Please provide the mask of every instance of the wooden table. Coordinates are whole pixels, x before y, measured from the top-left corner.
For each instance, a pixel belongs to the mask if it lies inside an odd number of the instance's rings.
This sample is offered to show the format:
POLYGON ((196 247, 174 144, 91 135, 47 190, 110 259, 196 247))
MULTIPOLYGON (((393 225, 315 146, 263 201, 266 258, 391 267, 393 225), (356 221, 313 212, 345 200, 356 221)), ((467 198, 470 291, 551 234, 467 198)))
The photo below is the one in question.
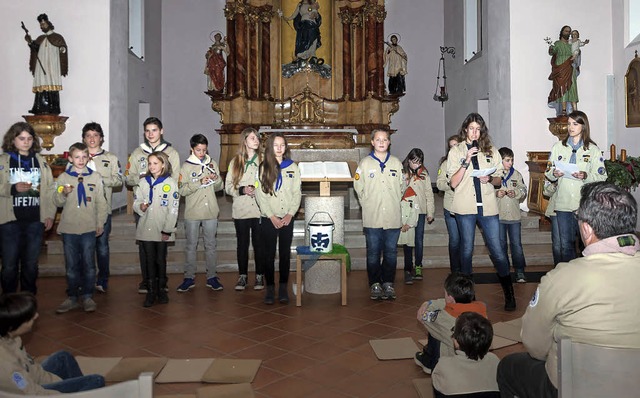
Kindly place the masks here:
POLYGON ((296 302, 296 306, 302 306, 302 261, 312 259, 317 257, 317 261, 326 260, 338 260, 341 264, 341 304, 346 307, 347 303, 347 259, 348 253, 340 253, 336 254, 328 253, 322 253, 304 254, 296 253, 296 281, 297 287, 296 302))

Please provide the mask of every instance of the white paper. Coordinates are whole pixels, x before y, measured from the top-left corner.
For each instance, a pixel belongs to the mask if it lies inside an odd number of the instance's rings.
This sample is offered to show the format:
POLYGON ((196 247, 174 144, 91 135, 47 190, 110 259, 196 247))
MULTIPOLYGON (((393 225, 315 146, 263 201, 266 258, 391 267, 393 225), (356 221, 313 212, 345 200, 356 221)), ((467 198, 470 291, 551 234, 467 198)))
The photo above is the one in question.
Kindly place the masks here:
POLYGON ((471 174, 472 177, 477 177, 488 176, 496 172, 496 167, 492 167, 492 168, 476 170, 474 169, 471 174))
POLYGON ((565 178, 572 179, 576 179, 572 174, 580 171, 577 165, 578 164, 574 164, 560 161, 556 161, 555 164, 556 169, 557 169, 563 173, 564 173, 563 177, 565 178))
POLYGON ((316 162, 300 162, 298 165, 300 170, 301 178, 352 178, 351 173, 347 162, 326 162, 318 161, 316 162))

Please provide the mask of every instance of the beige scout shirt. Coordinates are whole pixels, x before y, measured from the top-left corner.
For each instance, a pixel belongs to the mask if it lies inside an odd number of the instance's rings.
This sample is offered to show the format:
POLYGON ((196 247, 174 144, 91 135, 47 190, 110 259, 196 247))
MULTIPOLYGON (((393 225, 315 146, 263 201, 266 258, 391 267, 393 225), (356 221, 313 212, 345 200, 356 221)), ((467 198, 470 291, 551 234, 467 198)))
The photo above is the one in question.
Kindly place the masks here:
POLYGON ((408 186, 413 189, 417 196, 416 202, 419 209, 420 214, 425 214, 429 217, 434 217, 435 211, 435 207, 433 191, 430 176, 427 170, 422 166, 419 172, 422 178, 417 178, 411 177, 408 182, 408 186))
POLYGON ((150 198, 150 185, 145 178, 140 179, 139 183, 134 192, 134 202, 133 206, 134 210, 140 217, 136 232, 136 239, 142 241, 162 241, 162 232, 170 234, 168 241, 175 241, 175 232, 177 228, 177 224, 180 196, 178 189, 178 185, 172 177, 167 177, 165 180, 153 187, 152 198, 150 198), (141 211, 140 205, 144 203, 150 204, 145 212, 141 211))
POLYGON ((239 191, 239 187, 252 186, 256 187, 256 182, 259 164, 257 163, 249 163, 244 171, 237 187, 233 187, 232 172, 235 165, 235 159, 233 159, 229 165, 225 183, 225 192, 233 197, 232 212, 232 219, 240 219, 259 218, 261 214, 256 199, 248 195, 241 195, 239 191))
POLYGON ((523 317, 521 335, 524 346, 532 357, 546 362, 545 366, 551 382, 558 388, 557 373, 558 369, 557 354, 558 341, 564 336, 570 337, 573 341, 595 345, 623 348, 640 348, 640 298, 637 293, 637 282, 640 278, 640 248, 637 237, 629 235, 635 239, 635 246, 625 246, 636 253, 632 255, 620 252, 617 236, 588 245, 584 252, 585 257, 575 259, 567 263, 561 263, 543 277, 523 317))
POLYGON ((90 158, 92 159, 87 165, 87 167, 98 173, 103 178, 105 196, 107 201, 108 214, 112 214, 112 194, 113 188, 117 188, 122 187, 124 180, 122 173, 120 164, 117 158, 113 153, 103 150, 90 158))
POLYGON ((168 143, 162 143, 154 148, 152 148, 144 142, 130 154, 125 173, 125 181, 128 187, 135 187, 143 176, 147 174, 148 160, 147 161, 148 155, 155 151, 163 151, 169 158, 169 162, 172 168, 172 172, 171 177, 176 181, 178 180, 180 172, 180 161, 178 152, 168 143))
MULTIPOLYGON (((455 188, 451 211, 453 214, 477 214, 477 206, 476 193, 474 185, 474 177, 470 176, 473 170, 473 164, 469 165, 461 181, 455 188)), ((501 177, 503 173, 502 159, 499 153, 495 147, 491 147, 491 153, 487 154, 478 152, 478 161, 480 170, 496 167, 496 171, 490 177, 501 177)), ((468 150, 465 141, 451 148, 447 160, 447 174, 450 179, 458 170, 461 166, 462 161, 466 159, 466 155, 468 150)), ((490 182, 485 184, 480 184, 482 197, 483 213, 484 216, 492 216, 498 214, 498 209, 494 186, 490 182)))
POLYGON ((44 389, 41 385, 62 381, 59 377, 52 373, 45 371, 25 350, 21 338, 2 337, 0 340, 0 391, 14 394, 35 395, 56 395, 61 393, 54 390, 50 390, 44 389))
POLYGON ((478 392, 499 391, 497 380, 497 368, 500 360, 494 353, 487 353, 481 360, 475 360, 469 359, 463 351, 456 350, 455 355, 449 356, 441 357, 431 376, 433 387, 442 394, 449 396, 478 392))
POLYGON ((570 145, 564 146, 561 141, 553 145, 545 175, 550 181, 558 181, 555 204, 555 211, 574 212, 579 206, 581 187, 587 183, 597 181, 603 181, 607 179, 606 169, 604 165, 604 159, 599 148, 594 144, 590 145, 588 150, 585 151, 583 145, 576 151, 576 164, 579 170, 587 172, 587 178, 584 180, 579 180, 563 176, 557 179, 553 174, 555 167, 555 162, 558 161, 569 163, 572 153, 572 149, 570 145))
POLYGON ((202 162, 196 157, 191 155, 181 168, 179 180, 179 194, 185 197, 185 206, 184 218, 187 220, 206 220, 217 219, 219 214, 219 207, 215 192, 223 189, 223 183, 217 163, 207 155, 202 162), (216 178, 212 185, 203 186, 201 180, 204 176, 214 174, 216 178))
POLYGON ((282 185, 275 195, 271 195, 263 192, 262 187, 257 187, 256 192, 256 199, 260 209, 262 217, 270 218, 272 216, 283 217, 288 214, 295 216, 300 206, 301 198, 301 184, 299 168, 296 163, 292 163, 289 166, 281 170, 282 180, 282 185))
MULTIPOLYGON (((91 232, 103 227, 108 216, 107 201, 105 197, 102 179, 98 173, 92 172, 88 175, 84 175, 76 177, 65 172, 60 175, 56 182, 56 191, 53 196, 53 200, 55 205, 63 208, 59 224, 57 228, 57 233, 80 234, 91 232), (83 178, 83 183, 86 195, 86 206, 83 202, 79 202, 78 194, 79 184, 79 178, 83 178), (73 186, 73 191, 66 195, 62 192, 64 185, 69 185, 73 186)), ((89 169, 84 168, 81 174, 88 174, 89 169)))
POLYGON ((451 211, 451 208, 453 201, 454 192, 451 188, 449 181, 450 179, 447 173, 446 165, 447 165, 446 161, 439 166, 436 184, 439 191, 444 192, 443 207, 446 211, 451 211))
MULTIPOLYGON (((43 157, 40 154, 36 154, 36 158, 39 164, 41 176, 40 187, 40 221, 44 223, 47 218, 54 219, 56 210, 52 197, 55 190, 55 186, 50 168, 43 157)), ((10 156, 7 154, 0 154, 0 224, 4 224, 16 220, 13 208, 13 197, 11 193, 10 172, 10 156)))
POLYGON ((415 247, 415 236, 416 232, 415 227, 417 226, 419 215, 422 210, 418 208, 416 195, 408 196, 405 192, 405 196, 401 202, 401 209, 402 225, 409 225, 410 227, 407 231, 401 232, 398 241, 398 245, 407 245, 411 247, 415 247))
POLYGON ((402 163, 394 156, 389 157, 383 172, 378 161, 369 155, 360 161, 354 177, 354 189, 362 206, 363 227, 368 228, 377 228, 390 229, 401 228, 402 224, 401 215, 401 206, 400 202, 404 191, 404 185, 402 173, 402 163))
MULTIPOLYGON (((510 178, 506 181, 506 188, 503 184, 497 189, 505 192, 512 190, 514 191, 515 197, 511 198, 506 195, 501 198, 496 197, 497 199, 499 211, 499 217, 500 221, 521 221, 521 213, 519 204, 523 202, 527 195, 527 189, 521 174, 517 170, 513 169, 513 173, 510 178)), ((505 174, 504 179, 509 173, 504 170, 505 174)))

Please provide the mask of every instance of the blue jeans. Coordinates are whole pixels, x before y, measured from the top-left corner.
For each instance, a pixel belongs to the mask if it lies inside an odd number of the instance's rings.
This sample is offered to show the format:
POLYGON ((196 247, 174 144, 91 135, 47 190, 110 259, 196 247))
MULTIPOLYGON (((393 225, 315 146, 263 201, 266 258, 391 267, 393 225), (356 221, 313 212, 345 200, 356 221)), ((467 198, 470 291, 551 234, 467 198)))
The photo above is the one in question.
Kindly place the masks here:
POLYGON ((413 271, 413 252, 415 249, 415 266, 422 266, 423 254, 424 237, 424 233, 426 214, 419 214, 418 220, 417 224, 415 228, 415 248, 408 245, 403 245, 404 259, 404 271, 413 271))
POLYGON ((552 231, 552 250, 554 266, 558 264, 561 260, 561 248, 559 228, 557 218, 557 216, 550 216, 552 231))
POLYGON ((0 275, 1 284, 3 293, 10 293, 18 291, 18 282, 20 282, 20 290, 37 294, 36 280, 38 275, 38 257, 40 253, 44 230, 44 226, 40 221, 32 222, 13 221, 0 225, 2 256, 2 267, 0 275))
POLYGON ((576 239, 578 232, 578 224, 573 212, 560 211, 556 211, 556 216, 558 227, 558 231, 560 247, 560 262, 568 262, 576 258, 576 251, 575 249, 576 239))
POLYGON ((196 272, 196 252, 199 239, 200 229, 202 225, 205 252, 206 277, 208 279, 216 276, 217 259, 216 246, 216 236, 218 221, 217 219, 203 220, 188 220, 184 220, 186 239, 185 256, 184 277, 194 279, 196 272))
POLYGON ((106 223, 105 221, 103 234, 96 238, 96 255, 98 270, 97 281, 100 282, 107 281, 110 274, 110 262, 109 258, 110 254, 109 243, 109 237, 112 226, 112 217, 109 213, 106 223))
POLYGON ((62 381, 41 385, 45 389, 58 391, 62 393, 69 393, 92 390, 104 387, 105 383, 104 377, 96 374, 92 375, 83 376, 78 364, 74 357, 69 353, 65 351, 58 351, 44 360, 42 364, 43 369, 60 377, 62 381))
POLYGON ((490 216, 482 216, 474 214, 456 214, 457 223, 461 238, 461 273, 468 275, 472 275, 472 261, 475 239, 475 233, 476 223, 482 229, 486 245, 489 250, 491 259, 496 270, 499 276, 506 276, 510 274, 509 265, 506 255, 502 250, 499 234, 499 219, 498 215, 490 216))
POLYGON ((78 297, 89 298, 93 296, 96 278, 95 257, 96 237, 94 231, 82 234, 72 234, 62 233, 64 251, 67 285, 67 293, 68 297, 78 297))
POLYGON ((515 223, 500 223, 499 226, 502 249, 508 261, 507 238, 509 242, 509 248, 511 252, 511 256, 514 269, 518 272, 524 272, 524 268, 526 267, 526 263, 521 242, 521 222, 515 223))
POLYGON ((450 269, 452 273, 461 271, 460 242, 460 234, 457 223, 456 219, 449 211, 445 209, 444 212, 444 218, 448 233, 449 237, 448 248, 449 253, 450 269))
POLYGON ((400 233, 400 229, 365 228, 364 231, 366 242, 366 258, 368 279, 370 286, 376 283, 393 283, 395 279, 395 275, 397 263, 397 244, 400 233), (379 261, 382 255, 382 263, 379 261))

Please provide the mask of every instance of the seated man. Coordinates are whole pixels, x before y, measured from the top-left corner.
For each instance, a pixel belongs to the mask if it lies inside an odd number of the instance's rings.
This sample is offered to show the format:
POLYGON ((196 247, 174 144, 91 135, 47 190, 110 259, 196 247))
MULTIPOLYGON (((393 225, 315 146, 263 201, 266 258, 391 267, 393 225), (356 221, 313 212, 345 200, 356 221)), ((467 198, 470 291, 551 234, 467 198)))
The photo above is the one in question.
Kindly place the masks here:
POLYGON ((640 317, 636 316, 640 311, 640 297, 635 293, 640 275, 640 245, 634 233, 637 221, 637 203, 630 193, 612 184, 605 182, 596 182, 582 186, 580 203, 577 213, 580 235, 585 245, 584 256, 559 265, 543 277, 523 317, 521 336, 527 353, 510 354, 499 363, 497 379, 502 397, 557 397, 558 341, 565 335, 574 341, 595 345, 623 348, 640 348, 640 317))
POLYGON ((70 353, 63 351, 56 352, 40 364, 36 363, 33 359, 25 350, 20 336, 30 332, 34 322, 38 317, 36 300, 32 293, 11 293, 0 296, 0 391, 26 395, 50 395, 91 390, 105 386, 105 379, 99 375, 93 375, 83 376, 75 359, 70 353))

